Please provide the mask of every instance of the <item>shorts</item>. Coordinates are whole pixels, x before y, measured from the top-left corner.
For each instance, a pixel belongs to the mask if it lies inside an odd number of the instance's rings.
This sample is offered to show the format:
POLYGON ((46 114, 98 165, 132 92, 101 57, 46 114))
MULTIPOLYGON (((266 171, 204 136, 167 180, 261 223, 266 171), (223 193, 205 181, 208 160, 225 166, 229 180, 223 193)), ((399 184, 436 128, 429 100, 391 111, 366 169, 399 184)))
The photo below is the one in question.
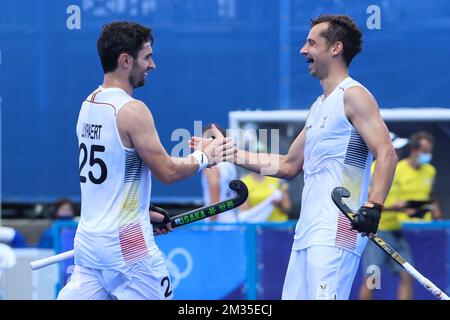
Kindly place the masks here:
POLYGON ((360 261, 360 257, 352 252, 338 247, 330 246, 316 245, 300 250, 292 250, 283 288, 282 297, 283 300, 348 300, 354 279, 357 272, 360 261))
MULTIPOLYGON (((363 269, 365 276, 372 265, 380 267, 386 264, 391 272, 398 273, 405 270, 397 263, 386 253, 381 249, 375 245, 372 241, 369 241, 363 254, 363 269)), ((377 234, 384 240, 405 259, 408 263, 413 264, 412 259, 411 251, 408 243, 404 237, 401 231, 378 231, 377 234)))
POLYGON ((57 300, 161 300, 169 300, 173 299, 173 295, 170 277, 161 252, 157 255, 118 269, 97 269, 76 265, 69 281, 66 285, 59 293, 57 300))

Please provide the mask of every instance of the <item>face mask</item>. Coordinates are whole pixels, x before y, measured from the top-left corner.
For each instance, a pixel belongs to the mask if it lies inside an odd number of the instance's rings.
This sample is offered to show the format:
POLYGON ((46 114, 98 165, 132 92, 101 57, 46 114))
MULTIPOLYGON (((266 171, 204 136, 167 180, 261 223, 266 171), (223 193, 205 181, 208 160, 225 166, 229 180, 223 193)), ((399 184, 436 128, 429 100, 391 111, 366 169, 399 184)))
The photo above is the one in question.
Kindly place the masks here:
POLYGON ((421 165, 426 164, 431 162, 432 158, 432 154, 430 153, 420 153, 418 158, 417 160, 419 165, 421 165))

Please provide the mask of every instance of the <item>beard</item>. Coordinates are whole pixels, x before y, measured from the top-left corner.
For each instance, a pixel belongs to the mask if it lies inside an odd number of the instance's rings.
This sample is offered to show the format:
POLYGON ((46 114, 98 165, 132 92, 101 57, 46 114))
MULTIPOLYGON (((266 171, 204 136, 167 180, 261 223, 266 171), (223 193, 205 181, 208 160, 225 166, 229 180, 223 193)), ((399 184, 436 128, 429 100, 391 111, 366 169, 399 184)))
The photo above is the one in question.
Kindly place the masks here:
POLYGON ((138 88, 144 86, 145 82, 145 72, 149 71, 147 70, 140 72, 137 66, 133 66, 129 76, 129 81, 133 89, 138 88))
POLYGON ((145 80, 144 73, 141 74, 143 75, 139 75, 131 73, 129 76, 129 81, 133 89, 138 88, 144 86, 145 82, 145 80))

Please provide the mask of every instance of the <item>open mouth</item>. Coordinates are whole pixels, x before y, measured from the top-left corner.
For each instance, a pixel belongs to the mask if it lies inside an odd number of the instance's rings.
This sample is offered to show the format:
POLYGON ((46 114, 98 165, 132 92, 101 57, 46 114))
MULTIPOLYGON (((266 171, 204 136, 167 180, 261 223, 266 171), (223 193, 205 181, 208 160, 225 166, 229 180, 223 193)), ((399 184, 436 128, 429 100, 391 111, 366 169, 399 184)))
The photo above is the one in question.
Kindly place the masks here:
POLYGON ((308 70, 311 72, 312 72, 314 64, 314 59, 312 58, 307 57, 306 60, 306 62, 308 66, 308 70))

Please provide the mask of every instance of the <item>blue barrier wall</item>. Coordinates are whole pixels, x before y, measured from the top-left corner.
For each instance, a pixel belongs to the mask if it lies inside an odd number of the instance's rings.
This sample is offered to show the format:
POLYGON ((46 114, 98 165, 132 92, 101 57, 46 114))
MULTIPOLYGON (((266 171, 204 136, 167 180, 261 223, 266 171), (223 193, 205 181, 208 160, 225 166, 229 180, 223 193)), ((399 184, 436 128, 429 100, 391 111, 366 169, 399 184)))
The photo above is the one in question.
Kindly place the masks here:
MULTIPOLYGON (((267 1, 253 0, 141 0, 76 1, 72 0, 2 0, 0 6, 0 86, 2 121, 2 200, 19 202, 52 201, 65 195, 79 201, 77 141, 75 135, 75 124, 81 102, 103 79, 95 45, 101 26, 113 20, 134 20, 152 26, 155 35, 154 56, 158 69, 150 74, 147 87, 136 91, 136 96, 146 102, 152 110, 161 139, 168 151, 179 141, 171 141, 171 133, 176 128, 186 128, 192 132, 194 120, 214 121, 226 126, 228 112, 237 108, 254 108, 267 109, 308 107, 321 92, 318 82, 309 77, 304 59, 297 54, 309 30, 308 21, 323 12, 348 13, 360 24, 365 37, 363 54, 355 59, 352 68, 353 76, 371 88, 382 107, 406 107, 448 106, 450 92, 447 88, 450 50, 448 35, 450 27, 450 2, 445 0, 411 1, 405 6, 403 0, 378 1, 372 0, 328 1, 294 0, 267 1), (377 4, 381 10, 381 30, 369 30, 366 26, 368 5, 377 4), (66 25, 68 5, 78 5, 81 10, 81 30, 69 30, 66 25)), ((153 199, 189 200, 201 198, 200 181, 197 177, 164 188, 159 182, 154 184, 153 199)))
MULTIPOLYGON (((198 223, 186 226, 166 236, 158 236, 156 240, 166 259, 174 288, 174 299, 259 299, 263 300, 272 299, 277 300, 281 298, 282 288, 292 245, 295 223, 291 221, 283 223, 242 224, 222 226, 215 224, 206 224, 198 223)), ((438 286, 450 294, 450 222, 435 222, 424 224, 406 224, 404 232, 412 250, 414 267, 438 286)), ((398 277, 385 269, 381 269, 381 289, 374 292, 374 299, 395 299, 398 277)), ((55 242, 56 252, 70 250, 72 246, 75 224, 60 223, 55 225, 55 233, 60 235, 55 242)), ((414 299, 434 299, 434 297, 414 281, 414 299)), ((360 268, 353 285, 350 299, 357 299, 363 273, 360 268)), ((63 284, 70 272, 73 260, 69 260, 60 266, 60 279, 63 284)))

